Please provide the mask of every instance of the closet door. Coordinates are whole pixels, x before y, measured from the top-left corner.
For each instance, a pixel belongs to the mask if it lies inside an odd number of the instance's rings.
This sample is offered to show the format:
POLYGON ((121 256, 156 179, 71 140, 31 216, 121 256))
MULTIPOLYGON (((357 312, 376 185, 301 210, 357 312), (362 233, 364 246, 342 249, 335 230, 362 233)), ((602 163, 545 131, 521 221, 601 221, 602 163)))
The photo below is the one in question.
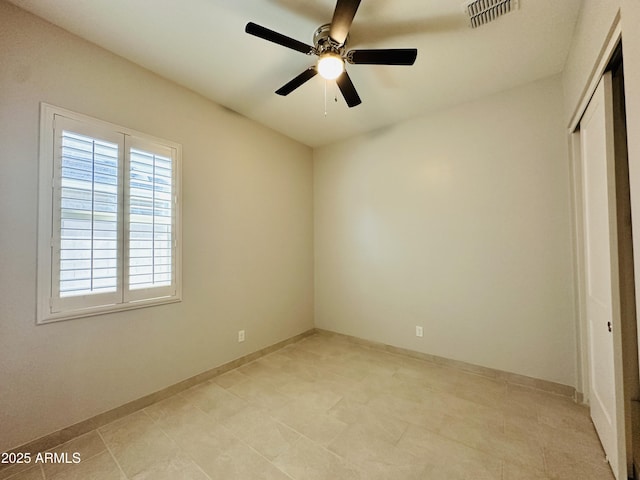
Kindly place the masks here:
POLYGON ((611 73, 605 73, 586 110, 580 125, 580 132, 582 156, 586 291, 585 295, 589 342, 590 409, 593 421, 615 476, 619 480, 627 479, 624 422, 624 410, 620 316, 620 296, 618 274, 618 255, 613 123, 612 88, 611 73))

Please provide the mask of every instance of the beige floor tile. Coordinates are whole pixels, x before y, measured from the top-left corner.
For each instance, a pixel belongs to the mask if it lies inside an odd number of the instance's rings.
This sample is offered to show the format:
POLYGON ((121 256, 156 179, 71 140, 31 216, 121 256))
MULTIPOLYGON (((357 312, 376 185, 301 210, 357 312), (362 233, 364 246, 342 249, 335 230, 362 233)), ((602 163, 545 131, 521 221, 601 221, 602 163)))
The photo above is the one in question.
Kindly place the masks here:
POLYGON ((510 432, 515 435, 519 434, 528 437, 538 438, 540 431, 543 426, 537 421, 537 414, 531 415, 524 415, 516 411, 505 406, 502 410, 504 417, 505 432, 510 432))
POLYGON ((169 422, 174 418, 178 421, 180 421, 181 417, 197 411, 201 413, 205 413, 196 407, 187 397, 180 395, 174 395, 174 396, 154 404, 144 409, 148 416, 155 421, 164 421, 169 422))
POLYGON ((507 384, 506 404, 523 414, 528 413, 537 417, 539 411, 542 406, 557 406, 560 408, 572 405, 577 408, 583 408, 574 403, 572 399, 542 391, 534 388, 511 384, 507 384))
POLYGON ((292 375, 295 379, 310 382, 315 382, 327 378, 327 373, 335 374, 332 369, 326 369, 326 359, 321 362, 311 363, 292 361, 287 364, 282 366, 281 370, 286 373, 292 375))
POLYGON ((311 352, 323 358, 334 357, 341 357, 350 355, 352 352, 352 345, 346 342, 334 341, 327 341, 318 336, 313 336, 304 340, 299 344, 298 348, 311 352))
POLYGON ((274 459, 273 462, 278 468, 295 480, 351 480, 366 479, 352 466, 347 464, 344 460, 317 444, 305 438, 302 438, 274 459))
POLYGON ((486 464, 470 461, 463 459, 457 463, 441 463, 429 465, 425 470, 425 479, 466 480, 501 480, 501 473, 493 467, 489 468, 486 464))
POLYGON ((586 459, 584 457, 578 458, 574 455, 563 452, 553 451, 545 448, 545 457, 548 476, 554 480, 566 480, 579 478, 582 480, 615 480, 610 468, 603 456, 595 455, 586 459))
POLYGON ((280 350, 278 353, 287 358, 295 363, 305 363, 313 365, 318 363, 322 360, 321 356, 308 350, 300 348, 295 345, 290 345, 280 350))
POLYGON ((291 399, 277 390, 276 387, 265 381, 260 381, 251 379, 245 382, 235 385, 229 389, 231 393, 256 407, 272 410, 278 409, 291 402, 291 399))
POLYGON ((278 362, 271 361, 263 359, 259 359, 239 368, 241 369, 237 370, 251 379, 259 383, 273 387, 278 387, 289 384, 298 380, 295 376, 283 370, 282 365, 278 362))
POLYGON ((302 379, 292 375, 291 380, 287 383, 277 386, 277 391, 285 395, 293 400, 298 396, 310 393, 314 393, 321 391, 319 387, 319 379, 309 380, 302 379))
POLYGON ((592 433, 547 427, 543 425, 540 427, 538 437, 540 443, 543 447, 548 466, 551 461, 556 460, 561 463, 582 463, 591 464, 598 466, 605 462, 605 456, 597 436, 594 429, 592 433))
POLYGON ((143 410, 98 429, 107 446, 126 475, 131 477, 177 454, 178 450, 177 444, 167 436, 151 418, 143 410))
POLYGON ((388 432, 379 429, 368 425, 358 424, 351 425, 328 446, 329 450, 350 463, 365 469, 369 467, 373 470, 384 471, 390 467, 416 467, 425 465, 421 458, 408 450, 396 447, 392 442, 388 441, 388 432))
POLYGON ((45 478, 42 471, 41 466, 31 466, 26 468, 26 469, 14 474, 7 478, 7 480, 42 480, 45 478))
POLYGON ((256 408, 250 408, 228 419, 224 424, 231 432, 266 458, 272 460, 294 443, 300 438, 300 434, 288 426, 272 418, 267 411, 256 408))
POLYGON ((398 369, 394 374, 397 378, 416 381, 432 389, 449 392, 454 391, 459 383, 457 378, 461 374, 450 369, 427 362, 422 362, 415 360, 413 364, 404 366, 398 369))
POLYGON ((299 381, 295 376, 282 370, 281 368, 277 368, 270 372, 260 375, 255 376, 254 379, 259 382, 270 385, 278 390, 286 386, 299 381))
POLYGON ((327 445, 348 426, 346 423, 327 413, 321 413, 321 411, 310 407, 302 403, 294 402, 278 410, 273 412, 274 417, 294 430, 308 438, 322 445, 327 445))
POLYGON ((250 379, 245 382, 241 382, 227 389, 225 389, 213 382, 209 382, 192 388, 179 395, 184 398, 190 403, 209 415, 213 419, 220 422, 231 415, 237 413, 248 406, 248 402, 231 392, 233 390, 250 383, 250 379))
POLYGON ((294 404, 299 405, 304 405, 306 409, 321 413, 325 413, 340 401, 343 396, 335 392, 318 382, 305 382, 309 388, 296 391, 292 389, 285 389, 279 388, 278 390, 292 399, 294 404))
POLYGON ((361 381, 351 381, 351 384, 349 388, 343 391, 343 398, 356 403, 365 404, 369 403, 372 399, 381 394, 377 389, 373 389, 370 385, 362 383, 361 381))
POLYGON ((350 367, 359 370, 368 374, 378 374, 383 375, 385 374, 392 375, 401 367, 393 361, 393 357, 383 353, 379 354, 374 353, 365 350, 357 353, 348 358, 348 363, 350 367))
POLYGON ((104 451, 91 458, 69 468, 51 477, 46 476, 47 480, 127 480, 112 457, 108 452, 104 451))
POLYGON ((232 370, 213 379, 213 382, 220 386, 224 388, 229 388, 248 379, 248 377, 237 370, 232 370))
POLYGON ((292 361, 289 357, 283 355, 279 352, 275 352, 261 358, 260 361, 265 364, 275 368, 281 368, 288 364, 292 361))
POLYGON ((404 399, 416 402, 422 402, 424 395, 431 394, 434 392, 420 382, 413 381, 409 379, 401 379, 393 374, 385 373, 369 374, 358 383, 358 388, 371 394, 390 393, 404 399))
POLYGON ((327 413, 348 424, 354 423, 360 420, 363 416, 363 411, 367 408, 366 404, 359 401, 349 394, 347 394, 328 410, 327 413))
POLYGON ((445 414, 438 428, 433 431, 447 438, 477 449, 480 449, 491 452, 494 447, 488 444, 496 439, 505 437, 503 425, 499 423, 489 423, 480 421, 470 418, 465 420, 460 418, 445 414))
POLYGON ((260 359, 258 359, 237 368, 237 372, 252 378, 266 376, 278 371, 278 367, 272 366, 260 359))
POLYGON ((20 463, 18 464, 6 464, 0 465, 0 480, 5 480, 11 478, 34 468, 34 465, 31 463, 20 463))
POLYGON ((428 403, 422 403, 408 400, 399 397, 393 394, 381 394, 372 398, 366 405, 371 409, 380 415, 384 415, 404 422, 433 430, 437 430, 441 425, 445 415, 443 408, 436 408, 428 403))
POLYGON ((290 480, 286 475, 254 450, 248 446, 240 443, 230 448, 227 452, 215 458, 203 459, 196 461, 202 469, 211 479, 218 480, 290 480))
POLYGON ((421 462, 428 466, 429 478, 465 479, 499 480, 502 473, 502 461, 496 457, 444 437, 428 430, 410 425, 398 443, 398 448, 405 450, 420 458, 421 462))
POLYGON ((204 459, 216 458, 240 441, 227 428, 193 405, 186 399, 179 397, 175 397, 166 401, 157 404, 147 409, 149 415, 155 420, 157 424, 180 448, 184 452, 197 461, 204 459))
POLYGON ((358 473, 362 479, 371 480, 427 480, 433 478, 428 475, 429 468, 423 465, 390 465, 377 462, 352 465, 358 473))
POLYGON ((466 374, 460 378, 458 383, 453 389, 451 393, 459 398, 483 405, 495 408, 505 403, 507 396, 507 386, 506 382, 483 377, 478 375, 466 374))
POLYGON ((557 401, 552 404, 543 404, 538 407, 538 419, 541 424, 557 428, 582 431, 587 433, 591 433, 594 427, 590 417, 588 407, 579 405, 568 401, 557 401))
POLYGON ((350 359, 346 360, 345 359, 329 357, 322 360, 322 368, 330 372, 355 381, 364 379, 368 375, 372 373, 363 362, 352 362, 350 359))
POLYGON ((393 444, 397 443, 409 424, 390 415, 386 412, 377 411, 369 406, 354 402, 347 398, 344 398, 328 411, 329 414, 348 424, 358 424, 379 431, 385 440, 393 444))
POLYGON ((425 396, 423 403, 430 405, 432 409, 445 413, 450 416, 456 417, 463 420, 470 419, 474 422, 486 424, 492 426, 497 425, 504 426, 504 414, 499 406, 494 407, 488 406, 473 402, 450 393, 440 393, 439 395, 425 396))
POLYGON ((551 480, 543 471, 529 469, 519 465, 511 464, 506 461, 503 465, 503 475, 502 480, 551 480))
MULTIPOLYGON (((64 454, 72 461, 74 453, 78 453, 82 462, 106 450, 106 446, 96 431, 92 431, 73 440, 51 450, 53 452, 57 454, 64 454)), ((75 464, 61 463, 47 463, 42 465, 46 477, 49 478, 60 472, 72 467, 75 464)))
POLYGON ((545 466, 545 459, 543 449, 538 443, 535 438, 518 438, 508 435, 494 437, 483 447, 479 449, 498 457, 513 464, 517 464, 524 468, 539 470, 544 472, 545 466))
POLYGON ((471 419, 464 420, 454 417, 447 417, 442 426, 436 431, 441 435, 509 462, 527 467, 544 471, 545 466, 543 450, 535 435, 527 436, 504 431, 500 423, 495 424, 476 422, 471 419))
POLYGON ((152 465, 148 468, 137 474, 131 477, 131 480, 174 480, 178 479, 183 480, 209 480, 209 478, 196 463, 184 454, 177 454, 152 465))

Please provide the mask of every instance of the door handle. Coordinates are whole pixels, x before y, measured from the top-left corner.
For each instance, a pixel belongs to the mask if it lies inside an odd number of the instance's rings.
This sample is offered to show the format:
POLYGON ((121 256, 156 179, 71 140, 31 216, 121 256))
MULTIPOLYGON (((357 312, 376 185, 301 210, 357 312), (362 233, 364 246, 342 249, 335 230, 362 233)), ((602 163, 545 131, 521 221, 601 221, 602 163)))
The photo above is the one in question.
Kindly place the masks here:
POLYGON ((612 323, 613 322, 609 321, 607 322, 608 332, 612 332, 612 323))

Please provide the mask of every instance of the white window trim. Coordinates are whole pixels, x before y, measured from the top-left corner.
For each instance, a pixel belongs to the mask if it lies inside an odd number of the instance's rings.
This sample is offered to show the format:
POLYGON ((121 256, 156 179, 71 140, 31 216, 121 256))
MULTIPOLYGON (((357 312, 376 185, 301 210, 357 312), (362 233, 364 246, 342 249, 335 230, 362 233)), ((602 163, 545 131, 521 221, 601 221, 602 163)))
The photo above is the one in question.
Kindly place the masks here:
MULTIPOLYGON (((40 106, 39 171, 38 206, 38 228, 36 324, 42 324, 146 307, 180 302, 182 298, 182 196, 181 182, 182 148, 180 144, 151 136, 141 132, 100 120, 43 102, 40 106), (175 252, 175 294, 163 297, 138 299, 125 295, 125 303, 84 308, 56 313, 51 311, 53 280, 53 250, 54 206, 53 202, 54 152, 54 124, 55 114, 89 125, 95 125, 116 131, 124 135, 175 149, 176 153, 175 184, 175 233, 176 237, 175 252)), ((128 249, 123 248, 123 262, 128 249)))

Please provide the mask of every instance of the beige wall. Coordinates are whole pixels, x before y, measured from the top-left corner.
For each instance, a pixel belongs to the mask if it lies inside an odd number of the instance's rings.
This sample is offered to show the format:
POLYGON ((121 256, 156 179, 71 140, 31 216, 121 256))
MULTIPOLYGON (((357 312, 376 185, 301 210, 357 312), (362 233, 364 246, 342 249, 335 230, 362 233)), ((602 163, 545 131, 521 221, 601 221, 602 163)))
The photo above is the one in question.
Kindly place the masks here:
POLYGON ((318 327, 471 363, 575 386, 575 346, 568 158, 563 120, 563 97, 560 77, 555 77, 314 151, 315 243, 315 320, 318 327), (415 337, 415 325, 424 326, 424 339, 415 337))
POLYGON ((5 3, 0 3, 0 452, 152 392, 313 327, 312 150, 225 109, 5 3), (35 327, 35 302, 38 117, 40 100, 183 144, 184 233, 183 303, 35 327), (246 329, 247 340, 242 345, 236 342, 238 329, 246 329))

